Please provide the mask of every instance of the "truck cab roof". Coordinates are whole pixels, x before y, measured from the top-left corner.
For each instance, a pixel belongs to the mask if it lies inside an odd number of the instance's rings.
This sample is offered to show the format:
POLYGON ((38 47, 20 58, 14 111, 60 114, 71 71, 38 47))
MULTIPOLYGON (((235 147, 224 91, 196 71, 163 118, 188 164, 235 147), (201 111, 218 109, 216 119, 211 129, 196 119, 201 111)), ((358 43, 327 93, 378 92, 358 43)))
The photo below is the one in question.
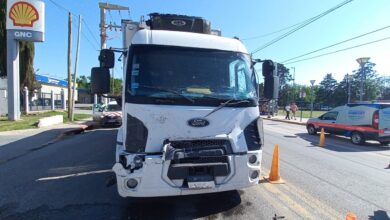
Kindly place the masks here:
POLYGON ((137 31, 132 39, 132 44, 139 44, 146 45, 144 44, 169 46, 188 47, 208 49, 212 49, 237 52, 248 54, 248 52, 245 47, 240 41, 236 39, 217 36, 209 34, 205 34, 185 32, 177 31, 155 30, 142 29, 142 30, 137 31))

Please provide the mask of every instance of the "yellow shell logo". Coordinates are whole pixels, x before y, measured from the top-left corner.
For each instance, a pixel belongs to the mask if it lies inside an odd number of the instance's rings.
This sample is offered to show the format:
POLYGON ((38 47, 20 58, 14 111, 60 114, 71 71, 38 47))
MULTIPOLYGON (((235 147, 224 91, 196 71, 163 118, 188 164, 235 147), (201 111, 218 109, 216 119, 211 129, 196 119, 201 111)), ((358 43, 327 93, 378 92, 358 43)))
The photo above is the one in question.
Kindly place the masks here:
POLYGON ((31 27, 33 26, 33 23, 39 19, 39 15, 37 11, 34 6, 27 2, 20 1, 20 2, 15 3, 11 8, 9 14, 9 16, 13 22, 13 26, 31 27))

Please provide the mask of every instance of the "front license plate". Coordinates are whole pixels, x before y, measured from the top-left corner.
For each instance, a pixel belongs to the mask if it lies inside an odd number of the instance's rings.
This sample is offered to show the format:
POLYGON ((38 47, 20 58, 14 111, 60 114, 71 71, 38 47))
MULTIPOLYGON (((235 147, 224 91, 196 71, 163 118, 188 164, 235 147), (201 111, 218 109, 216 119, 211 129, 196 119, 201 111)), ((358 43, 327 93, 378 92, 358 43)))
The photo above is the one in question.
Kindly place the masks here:
POLYGON ((214 188, 215 186, 215 185, 214 181, 209 181, 205 182, 188 182, 189 189, 205 189, 214 188))

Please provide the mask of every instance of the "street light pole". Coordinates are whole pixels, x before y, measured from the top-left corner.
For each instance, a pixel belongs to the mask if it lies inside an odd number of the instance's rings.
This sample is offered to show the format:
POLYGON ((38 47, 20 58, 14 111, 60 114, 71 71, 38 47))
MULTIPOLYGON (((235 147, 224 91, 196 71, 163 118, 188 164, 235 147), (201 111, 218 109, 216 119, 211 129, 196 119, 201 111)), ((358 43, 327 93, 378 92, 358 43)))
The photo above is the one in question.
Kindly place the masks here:
POLYGON ((359 58, 356 60, 360 65, 361 69, 360 90, 360 101, 363 101, 363 93, 364 87, 363 89, 364 85, 365 73, 364 67, 365 65, 369 60, 371 58, 367 57, 361 57, 363 58, 359 58))
POLYGON ((310 118, 312 118, 313 109, 314 101, 314 94, 313 87, 316 80, 310 80, 311 86, 311 109, 310 118))
POLYGON ((348 89, 348 99, 347 103, 348 105, 351 101, 351 87, 352 75, 347 74, 348 89))
POLYGON ((293 91, 292 101, 296 102, 295 101, 295 67, 290 67, 294 70, 293 75, 293 88, 292 93, 293 91))

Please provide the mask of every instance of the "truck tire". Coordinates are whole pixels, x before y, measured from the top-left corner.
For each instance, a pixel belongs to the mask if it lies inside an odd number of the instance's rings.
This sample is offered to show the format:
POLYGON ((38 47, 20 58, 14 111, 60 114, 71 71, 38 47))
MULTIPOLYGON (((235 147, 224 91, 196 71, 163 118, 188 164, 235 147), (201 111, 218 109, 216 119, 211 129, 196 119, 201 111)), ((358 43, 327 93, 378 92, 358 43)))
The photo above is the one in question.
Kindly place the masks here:
POLYGON ((308 125, 307 128, 308 134, 311 135, 316 135, 317 133, 317 129, 312 125, 308 125))
POLYGON ((351 141, 352 143, 357 145, 361 145, 365 143, 365 139, 364 135, 360 132, 354 131, 351 136, 351 141))
POLYGON ((389 145, 390 143, 390 141, 380 141, 380 144, 383 145, 389 145))

